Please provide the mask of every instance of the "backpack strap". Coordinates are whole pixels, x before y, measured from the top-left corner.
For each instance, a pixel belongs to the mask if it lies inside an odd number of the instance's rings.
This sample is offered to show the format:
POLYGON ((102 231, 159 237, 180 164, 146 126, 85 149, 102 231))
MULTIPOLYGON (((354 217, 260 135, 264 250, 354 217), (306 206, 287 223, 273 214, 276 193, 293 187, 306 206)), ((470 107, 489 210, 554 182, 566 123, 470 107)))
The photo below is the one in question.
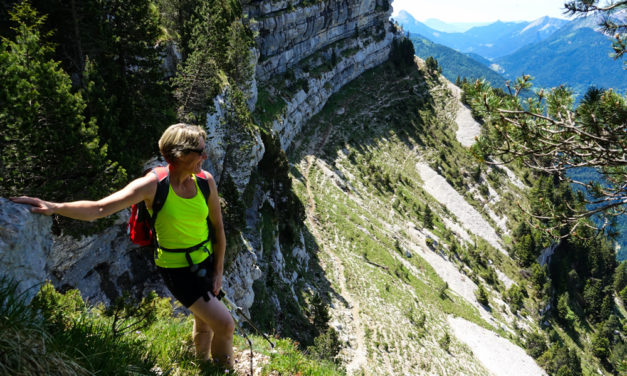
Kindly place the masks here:
POLYGON ((157 189, 155 195, 153 199, 152 208, 153 213, 150 219, 150 224, 154 234, 156 235, 155 226, 157 215, 163 206, 167 198, 169 191, 169 170, 167 166, 159 166, 150 171, 156 175, 158 180, 157 185, 157 189))
MULTIPOLYGON (((156 247, 168 252, 185 253, 185 256, 191 268, 193 265, 190 254, 190 253, 209 241, 214 242, 215 240, 215 236, 212 230, 211 220, 209 214, 207 217, 208 232, 209 236, 207 240, 188 248, 180 249, 172 249, 160 247, 156 239, 156 231, 155 227, 156 219, 158 213, 165 203, 169 192, 169 170, 167 166, 161 166, 151 170, 158 178, 157 190, 153 202, 153 214, 151 218, 151 227, 153 231, 156 247)), ((210 193, 209 178, 210 174, 206 171, 202 170, 199 174, 196 174, 196 180, 199 188, 206 202, 208 201, 210 193)))
MULTIPOLYGON (((203 170, 198 174, 196 174, 196 180, 201 191, 204 197, 206 203, 209 199, 210 193, 209 178, 210 174, 207 171, 203 170)), ((207 222, 209 234, 209 238, 212 243, 216 242, 215 236, 209 214, 207 217, 207 222)))
POLYGON ((196 174, 197 180, 198 185, 205 199, 205 201, 208 201, 210 194, 210 189, 208 180, 209 178, 209 174, 207 171, 203 170, 198 174, 196 174))

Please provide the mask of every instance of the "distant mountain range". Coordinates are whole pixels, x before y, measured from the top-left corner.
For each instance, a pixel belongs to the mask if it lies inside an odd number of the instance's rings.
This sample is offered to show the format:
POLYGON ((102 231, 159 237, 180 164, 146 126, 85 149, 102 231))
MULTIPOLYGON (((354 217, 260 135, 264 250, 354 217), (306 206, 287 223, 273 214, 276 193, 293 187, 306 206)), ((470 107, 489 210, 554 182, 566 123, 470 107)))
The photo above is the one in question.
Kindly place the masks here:
POLYGON ((430 28, 438 31, 450 33, 462 33, 474 27, 487 25, 490 24, 486 22, 480 23, 467 23, 463 22, 457 23, 449 23, 433 18, 431 18, 424 21, 424 24, 430 28))
POLYGON ((466 73, 469 66, 465 61, 459 68, 451 65, 464 59, 457 58, 452 62, 446 62, 436 56, 442 56, 441 45, 451 48, 494 70, 509 80, 529 73, 534 79, 534 86, 548 88, 565 84, 573 89, 576 95, 581 96, 591 85, 603 88, 612 88, 622 93, 627 92, 627 76, 621 61, 614 61, 608 56, 612 52, 610 38, 598 31, 598 21, 592 17, 575 19, 571 21, 546 17, 530 22, 504 22, 498 21, 489 25, 474 27, 462 33, 448 33, 437 31, 418 21, 405 11, 400 11, 396 19, 411 36, 419 36, 436 43, 430 46, 430 51, 422 41, 417 48, 424 57, 431 56, 437 58, 444 71, 444 67, 451 71, 446 77, 489 77, 484 72, 466 73))
POLYGON ((407 32, 419 34, 434 42, 444 45, 464 53, 475 53, 489 59, 505 56, 514 52, 523 46, 543 40, 568 22, 566 20, 544 17, 532 22, 504 22, 498 21, 488 25, 473 27, 464 32, 449 33, 436 30, 418 21, 405 11, 400 11, 396 19, 407 32))
POLYGON ((623 93, 627 90, 627 73, 624 69, 622 61, 615 61, 608 56, 612 53, 610 38, 595 30, 587 19, 577 19, 567 24, 542 41, 524 46, 512 54, 493 60, 499 67, 499 72, 508 77, 518 76, 524 73, 530 74, 535 78, 534 86, 554 87, 564 84, 572 88, 577 96, 583 95, 589 86, 595 86, 601 88, 613 88, 623 93))

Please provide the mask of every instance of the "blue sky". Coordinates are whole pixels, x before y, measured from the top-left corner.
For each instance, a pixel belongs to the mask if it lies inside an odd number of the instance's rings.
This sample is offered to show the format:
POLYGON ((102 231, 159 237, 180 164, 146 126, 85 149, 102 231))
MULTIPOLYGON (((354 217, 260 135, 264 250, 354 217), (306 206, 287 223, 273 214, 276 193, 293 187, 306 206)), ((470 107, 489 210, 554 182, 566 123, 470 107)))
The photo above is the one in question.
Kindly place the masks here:
POLYGON ((559 18, 566 18, 562 13, 565 0, 446 0, 393 0, 392 4, 394 11, 393 16, 397 15, 400 10, 405 10, 418 20, 423 21, 430 18, 436 18, 446 22, 493 22, 498 20, 505 21, 531 21, 546 15, 559 18))

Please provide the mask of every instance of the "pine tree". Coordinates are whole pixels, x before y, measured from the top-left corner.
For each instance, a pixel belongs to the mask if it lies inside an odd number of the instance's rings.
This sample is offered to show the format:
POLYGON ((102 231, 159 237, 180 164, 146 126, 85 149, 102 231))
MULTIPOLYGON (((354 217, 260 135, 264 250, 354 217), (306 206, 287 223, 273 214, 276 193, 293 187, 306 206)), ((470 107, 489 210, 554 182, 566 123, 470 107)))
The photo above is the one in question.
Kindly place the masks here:
POLYGON ((174 81, 175 90, 174 94, 178 103, 178 116, 181 121, 203 123, 211 106, 211 100, 227 86, 236 87, 243 91, 253 74, 250 56, 253 40, 251 30, 243 24, 239 2, 225 0, 208 2, 200 2, 197 6, 195 12, 194 26, 189 41, 188 55, 174 81))
MULTIPOLYGON (((562 238, 575 234, 579 226, 596 227, 587 219, 598 213, 606 220, 601 228, 610 227, 614 218, 627 212, 627 159, 625 153, 627 149, 627 99, 612 89, 604 90, 590 87, 579 106, 575 106, 575 99, 571 90, 562 86, 548 91, 540 90, 524 100, 520 94, 531 89, 532 77, 525 75, 512 84, 508 83, 509 95, 504 95, 483 82, 465 85, 466 97, 475 115, 485 122, 484 132, 472 152, 481 160, 501 160, 493 163, 508 163, 517 161, 534 170, 554 176, 556 180, 568 182, 586 191, 580 198, 584 205, 573 205, 572 201, 565 200, 560 207, 546 207, 542 213, 528 212, 539 219, 553 223, 553 235, 562 238), (573 168, 596 168, 603 176, 603 181, 589 180, 578 180, 569 173, 573 168)), ((597 1, 573 1, 566 4, 566 9, 575 14, 598 12, 605 17, 604 25, 615 32, 615 58, 622 58, 627 38, 624 13, 612 13, 627 7, 627 1, 615 1, 606 6, 599 6, 597 1)))
POLYGON ((47 20, 42 26, 43 31, 55 31, 50 40, 56 44, 54 58, 72 79, 72 92, 81 91, 86 105, 84 114, 85 118, 94 118, 98 124, 98 135, 101 141, 107 144, 110 157, 119 163, 134 176, 141 172, 143 162, 157 152, 157 140, 165 127, 175 121, 170 89, 161 66, 164 36, 160 26, 159 13, 151 0, 126 1, 120 0, 103 1, 99 0, 32 0, 33 7, 40 13, 47 15, 47 20))
POLYGON ((102 2, 100 18, 93 21, 99 23, 102 32, 97 37, 102 38, 99 49, 94 49, 89 56, 95 63, 95 75, 100 76, 100 84, 105 89, 98 89, 98 95, 94 92, 86 92, 88 101, 88 114, 97 118, 100 126, 100 137, 109 144, 111 154, 124 166, 135 173, 141 172, 143 162, 157 152, 157 141, 165 127, 175 121, 167 80, 161 67, 161 49, 158 41, 161 36, 158 13, 150 0, 127 1, 119 0, 102 2))
POLYGON ((429 206, 426 203, 424 209, 422 218, 423 220, 424 227, 428 229, 433 229, 433 215, 432 211, 429 206))
POLYGON ((70 77, 62 70, 59 63, 51 59, 54 47, 45 40, 50 36, 40 31, 45 20, 26 1, 16 5, 11 16, 14 26, 15 40, 3 38, 0 53, 0 80, 2 84, 0 93, 0 196, 10 196, 22 194, 41 196, 53 200, 65 200, 81 198, 95 198, 103 195, 118 187, 125 178, 123 170, 107 159, 107 146, 99 142, 97 125, 94 118, 86 119, 84 115, 85 103, 80 93, 73 93, 70 77))

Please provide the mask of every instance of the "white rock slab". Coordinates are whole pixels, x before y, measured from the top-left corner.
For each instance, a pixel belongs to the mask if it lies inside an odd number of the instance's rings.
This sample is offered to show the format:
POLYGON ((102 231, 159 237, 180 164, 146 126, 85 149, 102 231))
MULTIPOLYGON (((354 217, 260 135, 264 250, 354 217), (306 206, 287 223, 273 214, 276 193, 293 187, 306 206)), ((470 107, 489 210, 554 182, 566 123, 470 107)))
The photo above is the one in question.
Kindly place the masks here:
POLYGON ((474 355, 493 375, 500 376, 537 376, 546 375, 546 372, 538 366, 534 359, 527 354, 523 349, 496 334, 462 318, 448 316, 448 323, 456 338, 470 347, 474 355))

